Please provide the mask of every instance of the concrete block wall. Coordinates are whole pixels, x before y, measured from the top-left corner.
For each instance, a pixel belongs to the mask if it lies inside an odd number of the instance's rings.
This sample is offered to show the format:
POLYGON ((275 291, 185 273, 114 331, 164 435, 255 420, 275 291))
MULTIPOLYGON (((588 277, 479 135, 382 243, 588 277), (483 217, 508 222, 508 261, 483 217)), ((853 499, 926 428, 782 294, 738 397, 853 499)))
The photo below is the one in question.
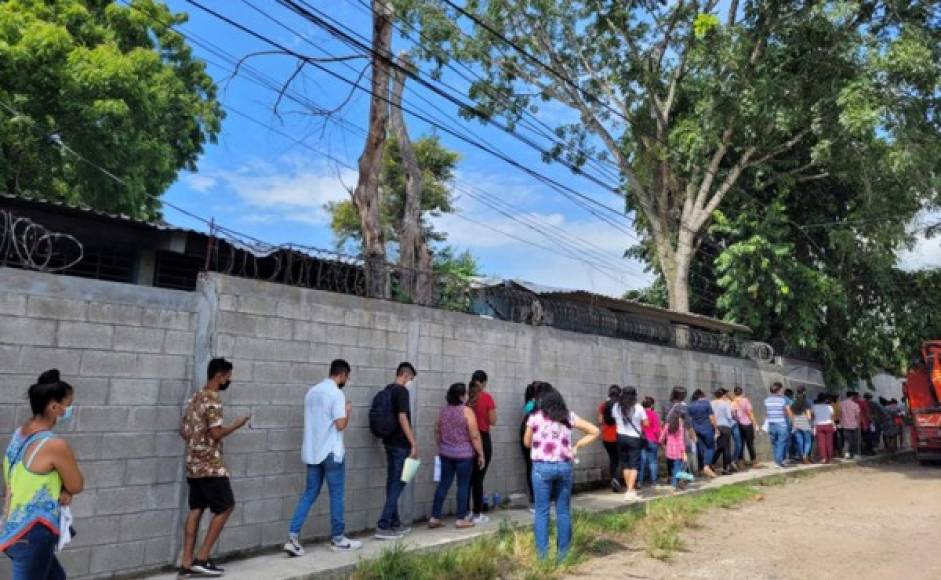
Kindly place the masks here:
MULTIPOLYGON (((196 292, 186 293, 0 268, 0 432, 9 433, 26 417, 25 390, 42 370, 56 365, 78 389, 76 421, 59 429, 75 446, 90 485, 76 501, 78 541, 62 555, 71 578, 99 578, 158 567, 177 562, 187 488, 182 467, 183 445, 175 431, 185 399, 203 384, 205 366, 211 356, 225 356, 235 364, 233 384, 224 395, 226 422, 251 414, 253 427, 234 433, 223 446, 238 505, 218 545, 220 555, 282 544, 306 473, 300 459, 304 396, 310 385, 322 379, 332 358, 345 357, 354 369, 345 393, 355 406, 347 433, 346 524, 350 533, 374 527, 384 499, 385 460, 381 445, 368 431, 367 411, 374 392, 392 380, 396 364, 409 359, 420 373, 412 389, 412 408, 424 466, 400 503, 404 518, 427 518, 433 495, 434 423, 450 383, 467 381, 474 369, 486 369, 499 412, 493 432, 494 460, 486 481, 487 491, 504 495, 526 489, 518 435, 524 386, 533 380, 547 380, 561 390, 573 411, 592 421, 610 383, 631 384, 663 401, 674 384, 707 388, 744 384, 758 404, 769 382, 786 378, 784 367, 493 320, 420 307, 359 298, 213 274, 203 276, 196 292)), ((599 481, 606 461, 600 444, 585 452, 575 474, 577 482, 599 481)), ((327 493, 324 489, 303 531, 306 538, 327 536, 329 523, 327 493)))
MULTIPOLYGON (((73 545, 60 556, 71 577, 97 576, 163 565, 172 558, 173 547, 171 535, 180 515, 182 443, 177 434, 181 404, 193 385, 192 357, 195 326, 196 296, 190 293, 110 283, 0 268, 0 426, 4 448, 9 434, 30 414, 25 392, 41 371, 55 367, 76 389, 75 418, 55 429, 71 442, 86 478, 86 491, 75 498, 73 508, 78 534, 73 545)), ((0 577, 10 577, 6 557, 0 565, 0 577)))

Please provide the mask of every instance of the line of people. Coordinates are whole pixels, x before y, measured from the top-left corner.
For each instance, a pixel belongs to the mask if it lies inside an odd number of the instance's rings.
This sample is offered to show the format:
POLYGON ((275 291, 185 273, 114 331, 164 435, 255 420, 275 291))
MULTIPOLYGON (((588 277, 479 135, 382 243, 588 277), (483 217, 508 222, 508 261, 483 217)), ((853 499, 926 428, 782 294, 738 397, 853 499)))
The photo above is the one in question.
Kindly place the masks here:
MULTIPOLYGON (((652 396, 640 398, 635 387, 611 385, 607 399, 598 406, 597 426, 569 410, 561 393, 547 382, 534 382, 526 387, 519 436, 525 462, 538 557, 549 557, 549 504, 556 504, 557 558, 564 559, 571 543, 571 494, 579 451, 600 436, 608 455, 612 489, 633 502, 644 482, 656 486, 660 448, 664 449, 670 481, 675 491, 690 477, 690 459, 695 456, 700 474, 711 478, 757 464, 754 441, 760 431, 752 405, 741 388, 715 390, 712 401, 698 388, 687 403, 687 389, 676 386, 659 416, 652 396)), ((6 503, 0 537, 0 550, 13 560, 13 580, 62 580, 66 576, 54 553, 62 535, 62 511, 83 488, 84 480, 70 445, 51 430, 74 415, 75 390, 54 369, 43 373, 27 392, 33 415, 14 433, 3 460, 6 503)), ((184 439, 189 510, 185 523, 179 577, 220 576, 225 570, 211 559, 212 550, 236 504, 223 454, 223 440, 251 423, 249 416, 224 424, 222 395, 233 383, 233 364, 219 357, 208 363, 206 385, 186 402, 178 433, 184 439), (213 514, 204 538, 197 551, 198 525, 207 509, 213 514)), ((822 461, 828 463, 844 448, 847 457, 874 452, 881 437, 888 450, 900 448, 904 409, 894 400, 876 399, 850 391, 839 403, 833 395, 821 394, 811 405, 802 386, 793 394, 774 382, 764 403, 775 463, 784 467, 786 460, 810 462, 814 439, 822 461)), ((492 458, 490 431, 497 421, 496 403, 486 390, 488 378, 484 371, 474 372, 469 383, 452 383, 436 420, 435 436, 441 468, 428 526, 442 528, 444 503, 452 485, 457 482, 456 527, 465 528, 488 522, 482 485, 492 458)), ((342 552, 358 550, 363 544, 344 535, 345 456, 344 433, 349 426, 353 407, 342 392, 351 375, 351 365, 339 358, 331 363, 328 378, 310 388, 304 399, 304 424, 301 457, 307 468, 305 485, 288 528, 284 551, 293 556, 304 555, 300 532, 326 480, 330 497, 330 548, 342 552)), ((411 531, 400 519, 398 503, 406 484, 403 472, 406 460, 419 458, 417 437, 412 425, 409 388, 417 374, 410 362, 400 363, 393 382, 375 394, 369 413, 370 431, 382 440, 386 458, 386 499, 373 536, 380 540, 396 540, 411 531)))

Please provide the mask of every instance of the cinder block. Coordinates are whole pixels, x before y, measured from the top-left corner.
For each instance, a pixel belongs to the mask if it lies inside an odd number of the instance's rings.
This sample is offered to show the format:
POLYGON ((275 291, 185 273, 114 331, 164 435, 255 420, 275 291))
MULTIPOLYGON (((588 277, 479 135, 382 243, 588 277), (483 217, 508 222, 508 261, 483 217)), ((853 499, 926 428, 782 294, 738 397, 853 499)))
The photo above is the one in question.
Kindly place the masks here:
POLYGON ((140 325, 143 311, 142 307, 129 305, 93 302, 88 305, 88 321, 93 322, 110 324, 131 325, 133 326, 140 325))
POLYGON ((243 550, 260 546, 261 530, 259 526, 244 525, 227 529, 220 539, 219 546, 220 551, 230 551, 243 550))
MULTIPOLYGON (((56 556, 70 577, 80 577, 89 573, 90 569, 90 559, 93 549, 89 548, 84 548, 80 549, 71 547, 56 556)), ((0 571, 0 577, 5 578, 12 578, 12 572, 9 576, 5 576, 0 571)))
POLYGON ((244 313, 273 316, 277 315, 277 301, 274 297, 253 296, 241 295, 238 301, 238 311, 244 313))
POLYGON ((190 382, 185 380, 169 380, 165 379, 160 381, 160 385, 158 403, 165 405, 175 405, 182 406, 190 396, 194 390, 190 382))
POLYGON ((306 362, 308 358, 308 346, 305 342, 242 337, 237 337, 233 354, 237 357, 255 360, 298 362, 306 362))
POLYGON ((187 378, 187 364, 188 358, 183 356, 169 355, 141 354, 138 357, 138 376, 144 377, 166 379, 182 379, 187 378))
POLYGON ((96 506, 96 515, 123 515, 153 510, 153 489, 149 486, 126 486, 121 488, 109 489, 103 492, 96 506))
POLYGON ((153 509, 164 510, 178 510, 183 498, 183 493, 188 493, 188 488, 182 483, 166 483, 156 485, 148 486, 152 492, 152 503, 153 509))
POLYGON ((88 304, 84 301, 38 296, 30 296, 28 300, 27 314, 34 317, 58 320, 85 320, 87 316, 88 304))
POLYGON ((284 383, 290 380, 292 365, 281 362, 263 362, 257 361, 253 363, 252 377, 254 381, 268 383, 284 383))
POLYGON ((113 346, 114 327, 110 325, 82 322, 61 322, 58 327, 57 342, 58 346, 91 349, 97 348, 108 349, 113 346))
POLYGON ((294 339, 309 342, 322 343, 327 341, 327 335, 328 327, 321 323, 302 320, 296 320, 294 323, 294 339))
POLYGON ((36 318, 0 315, 0 340, 7 344, 20 345, 39 345, 52 346, 55 342, 56 321, 52 320, 40 320, 36 318))
POLYGON ((123 460, 109 460, 107 461, 90 461, 82 462, 80 466, 83 473, 86 479, 86 489, 98 489, 122 486, 124 482, 125 468, 126 462, 123 460))
POLYGON ((83 461, 97 459, 100 457, 102 435, 91 433, 70 433, 65 437, 68 441, 74 453, 79 461, 83 461))
POLYGON ((272 498, 243 503, 243 516, 242 520, 244 524, 253 525, 277 521, 280 520, 280 514, 282 502, 281 498, 272 498))
POLYGON ((172 529, 167 531, 165 537, 149 539, 145 543, 144 566, 155 566, 160 565, 173 564, 171 553, 172 547, 171 535, 178 532, 172 529))
POLYGON ((159 402, 160 381, 155 379, 115 379, 111 381, 111 387, 109 399, 109 403, 113 405, 155 405, 159 402))
POLYGON ((79 373, 82 351, 69 349, 49 348, 30 346, 25 346, 20 349, 16 368, 17 372, 30 374, 37 376, 42 372, 50 368, 56 368, 60 370, 64 377, 74 376, 79 373))
POLYGON ((228 294, 224 294, 219 296, 219 309, 222 311, 236 311, 238 307, 238 300, 236 296, 228 294))
POLYGON ((268 435, 267 439, 268 449, 272 451, 289 451, 300 450, 303 439, 303 429, 273 429, 268 431, 268 435))
MULTIPOLYGON (((185 444, 177 432, 165 432, 153 434, 154 447, 154 455, 158 457, 175 457, 185 455, 185 444)), ((226 444, 226 450, 230 447, 227 439, 226 444)))
POLYGON ((165 536, 170 532, 174 523, 175 513, 170 510, 161 510, 125 515, 120 518, 120 540, 125 542, 165 536))
POLYGON ((82 405, 77 407, 77 420, 78 428, 84 432, 112 432, 126 429, 130 415, 130 408, 117 406, 86 406, 82 405))
POLYGON ((103 376, 108 377, 115 376, 122 377, 139 375, 136 355, 128 353, 120 353, 96 351, 85 351, 82 357, 81 374, 87 376, 103 376))
POLYGON ((112 544, 118 541, 120 526, 120 518, 117 516, 110 516, 106 517, 95 517, 83 519, 78 525, 81 531, 74 538, 67 551, 71 551, 75 548, 112 544))
POLYGON ((266 430, 262 429, 251 430, 247 429, 241 429, 225 440, 225 453, 252 453, 265 451, 267 443, 267 434, 266 430))
POLYGON ((114 331, 114 347, 116 351, 123 351, 147 353, 160 353, 163 347, 164 339, 164 330, 145 327, 117 326, 114 331))
POLYGON ((173 331, 167 331, 164 342, 164 348, 163 352, 167 354, 174 354, 192 356, 194 351, 194 345, 195 335, 193 332, 173 331))
POLYGON ((127 461, 127 469, 126 484, 131 485, 143 485, 163 483, 170 483, 176 481, 180 473, 180 467, 184 460, 182 456, 178 458, 161 458, 131 459, 127 461))
POLYGON ((160 310, 144 310, 142 317, 142 322, 143 326, 166 329, 186 331, 193 330, 192 325, 193 313, 169 310, 158 309, 160 310))
POLYGON ((155 443, 152 435, 140 433, 142 434, 106 434, 102 436, 101 458, 106 459, 137 458, 154 456, 155 443))
POLYGON ((106 573, 113 573, 141 566, 143 560, 144 544, 140 542, 122 543, 97 547, 92 551, 90 570, 91 574, 106 573))
POLYGON ((22 316, 26 314, 27 296, 18 294, 6 293, 0 296, 0 314, 7 316, 22 316))

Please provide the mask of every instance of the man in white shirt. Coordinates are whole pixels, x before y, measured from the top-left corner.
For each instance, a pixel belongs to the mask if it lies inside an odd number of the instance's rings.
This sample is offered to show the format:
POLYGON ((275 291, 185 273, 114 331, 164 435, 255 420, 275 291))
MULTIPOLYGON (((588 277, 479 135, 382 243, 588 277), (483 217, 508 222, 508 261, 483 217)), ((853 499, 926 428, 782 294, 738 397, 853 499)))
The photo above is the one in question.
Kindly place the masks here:
POLYGON ((307 478, 305 491, 299 499, 289 530, 289 540, 284 546, 284 551, 293 556, 301 556, 305 553, 299 541, 299 535, 304 522, 319 493, 325 478, 329 489, 331 521, 331 548, 335 551, 351 551, 359 549, 363 543, 347 538, 344 534, 344 508, 345 456, 343 432, 348 426, 352 404, 346 400, 342 390, 349 378, 351 368, 345 360, 336 359, 331 364, 328 378, 309 389, 304 402, 304 432, 302 450, 302 460, 307 466, 307 478))

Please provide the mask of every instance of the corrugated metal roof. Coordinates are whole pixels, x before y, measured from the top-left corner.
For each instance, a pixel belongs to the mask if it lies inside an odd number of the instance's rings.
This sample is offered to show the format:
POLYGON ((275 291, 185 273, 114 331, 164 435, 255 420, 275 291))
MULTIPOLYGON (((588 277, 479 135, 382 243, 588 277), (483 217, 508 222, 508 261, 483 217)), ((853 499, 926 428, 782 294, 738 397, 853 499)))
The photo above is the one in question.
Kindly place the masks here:
POLYGON ((550 297, 602 307, 613 311, 631 313, 683 324, 725 332, 735 332, 751 334, 752 330, 747 326, 693 313, 683 313, 631 300, 610 297, 582 290, 576 290, 553 287, 515 279, 507 280, 492 278, 477 278, 473 281, 479 287, 492 287, 512 284, 538 295, 550 297))
POLYGON ((118 214, 106 212, 82 205, 70 203, 65 201, 15 195, 0 191, 0 200, 7 200, 24 205, 43 206, 53 206, 57 208, 105 219, 111 221, 124 223, 132 225, 150 228, 162 231, 191 233, 203 235, 209 235, 205 232, 176 226, 164 221, 150 221, 138 219, 124 214, 118 214))

